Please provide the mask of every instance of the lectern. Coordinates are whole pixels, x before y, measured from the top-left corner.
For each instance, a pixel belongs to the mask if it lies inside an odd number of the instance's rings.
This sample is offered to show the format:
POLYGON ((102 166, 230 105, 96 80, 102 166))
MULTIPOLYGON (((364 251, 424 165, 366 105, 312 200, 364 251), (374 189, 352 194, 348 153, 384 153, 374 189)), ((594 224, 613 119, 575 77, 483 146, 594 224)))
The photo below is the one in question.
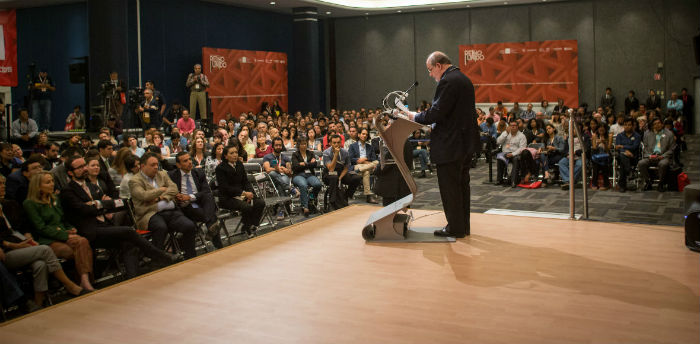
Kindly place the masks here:
POLYGON ((421 124, 402 118, 396 118, 390 126, 385 127, 375 119, 375 124, 382 139, 393 157, 402 176, 409 188, 410 194, 386 206, 372 214, 368 219, 362 232, 363 238, 368 241, 379 242, 448 242, 455 241, 455 238, 434 237, 433 231, 440 228, 411 227, 412 215, 407 210, 412 203, 417 190, 417 186, 404 159, 403 149, 405 142, 411 133, 421 128, 421 124))

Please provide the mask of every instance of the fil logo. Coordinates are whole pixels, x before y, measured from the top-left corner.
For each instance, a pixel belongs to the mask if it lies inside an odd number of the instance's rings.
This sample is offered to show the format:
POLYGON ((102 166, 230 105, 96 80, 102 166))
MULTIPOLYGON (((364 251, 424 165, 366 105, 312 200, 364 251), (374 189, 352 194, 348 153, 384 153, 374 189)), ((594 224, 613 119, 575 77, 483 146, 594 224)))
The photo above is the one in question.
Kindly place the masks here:
POLYGON ((214 55, 210 55, 210 71, 218 70, 223 69, 227 67, 227 64, 224 56, 214 55))
POLYGON ((469 62, 470 61, 475 61, 473 62, 479 61, 483 61, 485 58, 482 50, 465 50, 464 55, 464 60, 465 64, 469 62))

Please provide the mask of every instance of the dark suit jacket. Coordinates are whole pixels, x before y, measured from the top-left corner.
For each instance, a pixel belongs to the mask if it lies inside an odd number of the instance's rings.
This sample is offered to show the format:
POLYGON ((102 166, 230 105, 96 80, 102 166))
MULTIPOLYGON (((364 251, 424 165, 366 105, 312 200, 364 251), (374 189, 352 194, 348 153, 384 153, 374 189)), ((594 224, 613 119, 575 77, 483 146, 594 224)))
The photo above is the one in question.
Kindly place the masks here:
POLYGON ((101 200, 104 194, 97 186, 89 182, 87 184, 91 194, 92 199, 79 184, 72 180, 61 190, 60 196, 61 204, 64 210, 65 214, 71 217, 71 223, 75 225, 81 235, 85 237, 90 241, 95 240, 95 232, 99 225, 111 225, 110 222, 99 223, 97 216, 115 212, 117 208, 114 200, 101 200), (103 206, 99 209, 94 205, 88 205, 85 203, 94 200, 99 200, 103 206))
POLYGON ((306 160, 304 161, 300 152, 296 150, 292 155, 292 171, 295 176, 302 173, 306 170, 310 170, 312 171, 319 166, 319 160, 311 150, 306 150, 306 160), (301 162, 305 162, 305 166, 300 165, 301 162), (312 159, 315 159, 314 163, 310 163, 312 159))
POLYGON ((6 198, 14 200, 21 204, 23 203, 27 196, 28 190, 29 181, 22 173, 21 168, 7 175, 6 186, 6 198))
MULTIPOLYGON (((22 234, 33 232, 31 224, 25 213, 23 208, 20 204, 13 200, 2 199, 4 200, 0 200, 0 204, 2 204, 2 210, 3 214, 14 230, 22 234)), ((0 241, 7 241, 13 243, 18 243, 22 241, 19 238, 15 237, 5 223, 0 217, 0 241)), ((6 252, 10 249, 4 248, 6 252)))
POLYGON ((100 179, 104 182, 107 188, 105 191, 105 194, 112 198, 118 198, 118 192, 114 183, 110 175, 107 166, 100 156, 98 159, 100 166, 100 171, 98 177, 100 179))
MULTIPOLYGON (((190 172, 194 181, 194 185, 198 191, 195 195, 196 199, 198 200, 204 197, 208 194, 213 194, 206 180, 205 173, 201 169, 193 168, 190 172)), ((181 194, 186 192, 181 189, 182 177, 182 173, 180 169, 175 169, 168 172, 170 178, 176 185, 181 194)))
MULTIPOLYGON (((359 141, 350 145, 348 150, 353 168, 356 165, 357 161, 360 157, 359 145, 359 141)), ((374 161, 378 159, 373 148, 370 143, 366 143, 365 148, 367 153, 367 157, 369 161, 374 161)))
POLYGON ((476 118, 475 98, 474 87, 471 81, 457 67, 453 66, 445 71, 437 86, 431 107, 427 111, 416 114, 415 121, 422 124, 435 124, 431 137, 431 161, 437 164, 447 163, 462 159, 480 149, 479 130, 476 118))
POLYGON ((657 108, 661 108, 661 100, 659 96, 657 94, 654 99, 653 101, 651 98, 652 97, 648 97, 645 104, 647 110, 652 110, 657 108))
POLYGON ((248 179, 243 164, 239 161, 236 162, 235 169, 224 160, 216 168, 215 173, 217 182, 219 186, 219 193, 220 197, 232 198, 242 196, 243 191, 254 192, 253 188, 248 179))

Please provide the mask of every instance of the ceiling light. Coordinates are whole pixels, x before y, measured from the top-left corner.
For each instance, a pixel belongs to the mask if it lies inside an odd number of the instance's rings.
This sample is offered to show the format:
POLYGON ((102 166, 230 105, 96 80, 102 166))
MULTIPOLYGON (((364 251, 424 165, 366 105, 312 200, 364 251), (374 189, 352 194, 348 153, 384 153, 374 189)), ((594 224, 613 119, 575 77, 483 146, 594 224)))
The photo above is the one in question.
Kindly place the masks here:
POLYGON ((331 13, 332 12, 328 11, 327 10, 326 15, 330 15, 331 13))
POLYGON ((269 3, 271 4, 269 5, 274 5, 277 3, 273 1, 269 3))
POLYGON ((397 10, 397 13, 401 13, 402 11, 401 10, 397 10))
POLYGON ((467 8, 471 7, 469 6, 471 5, 466 5, 467 8))

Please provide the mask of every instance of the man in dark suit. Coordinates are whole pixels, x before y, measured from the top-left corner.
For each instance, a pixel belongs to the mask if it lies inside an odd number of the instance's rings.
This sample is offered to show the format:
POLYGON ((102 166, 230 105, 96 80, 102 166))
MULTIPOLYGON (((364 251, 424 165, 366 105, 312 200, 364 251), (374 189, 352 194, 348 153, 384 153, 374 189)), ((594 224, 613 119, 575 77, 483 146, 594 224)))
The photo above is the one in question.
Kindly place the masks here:
POLYGON ((17 201, 21 205, 26 198, 28 191, 29 181, 33 175, 39 173, 42 169, 44 159, 38 154, 33 154, 22 164, 20 169, 13 172, 8 175, 6 184, 7 192, 7 198, 17 201))
POLYGON ((207 228, 207 239, 212 241, 215 247, 219 248, 223 247, 219 233, 219 225, 217 221, 215 200, 204 173, 201 169, 194 169, 189 152, 179 152, 176 157, 176 164, 177 168, 168 172, 170 179, 174 182, 177 187, 179 192, 175 197, 180 208, 185 215, 193 221, 206 223, 207 228))
POLYGON ((112 143, 108 140, 100 140, 97 145, 100 157, 99 162, 100 166, 100 170, 98 178, 104 182, 107 188, 105 192, 109 197, 116 198, 118 197, 118 192, 114 183, 109 173, 109 169, 111 165, 113 158, 113 147, 112 143))
POLYGON ((150 258, 163 263, 173 263, 177 261, 178 257, 158 249, 138 234, 131 227, 123 226, 114 226, 111 220, 113 213, 124 206, 124 201, 120 199, 112 199, 101 191, 99 187, 87 181, 87 172, 85 160, 81 157, 70 157, 66 162, 67 173, 71 177, 71 181, 61 190, 60 197, 64 211, 76 217, 71 222, 75 225, 81 235, 88 239, 93 247, 106 248, 118 247, 122 249, 122 255, 127 277, 135 277, 138 273, 139 258, 133 248, 138 247, 144 254, 150 258))
POLYGON ((445 228, 435 231, 435 236, 452 236, 460 238, 470 234, 470 180, 469 171, 472 155, 480 148, 479 132, 475 104, 475 96, 473 84, 457 67, 452 65, 450 60, 446 54, 437 51, 430 54, 425 64, 431 77, 438 83, 431 107, 427 110, 419 113, 407 112, 408 118, 422 124, 435 124, 431 136, 431 159, 437 166, 438 181, 444 209, 448 224, 445 228))

